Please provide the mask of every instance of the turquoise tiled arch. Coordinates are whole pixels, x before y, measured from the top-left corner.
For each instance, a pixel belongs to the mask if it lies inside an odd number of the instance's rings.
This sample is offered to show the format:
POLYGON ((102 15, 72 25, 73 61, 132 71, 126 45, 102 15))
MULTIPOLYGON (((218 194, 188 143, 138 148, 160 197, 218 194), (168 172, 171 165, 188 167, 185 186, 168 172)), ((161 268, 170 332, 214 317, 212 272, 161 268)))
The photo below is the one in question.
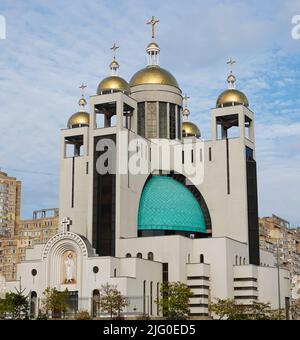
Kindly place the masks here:
POLYGON ((192 232, 206 233, 205 219, 201 208, 198 202, 190 191, 182 184, 171 177, 165 176, 153 176, 146 184, 143 191, 140 202, 138 216, 138 230, 166 230, 192 232))

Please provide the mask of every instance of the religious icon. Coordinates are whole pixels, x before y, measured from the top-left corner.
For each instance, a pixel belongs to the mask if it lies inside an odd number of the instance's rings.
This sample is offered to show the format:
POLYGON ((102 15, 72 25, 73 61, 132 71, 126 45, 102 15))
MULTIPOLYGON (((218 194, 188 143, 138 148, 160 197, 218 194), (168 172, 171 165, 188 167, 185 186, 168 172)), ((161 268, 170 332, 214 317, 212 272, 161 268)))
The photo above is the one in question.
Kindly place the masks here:
POLYGON ((63 259, 64 271, 64 276, 63 283, 66 284, 75 284, 76 282, 76 256, 73 251, 69 251, 65 253, 63 259))

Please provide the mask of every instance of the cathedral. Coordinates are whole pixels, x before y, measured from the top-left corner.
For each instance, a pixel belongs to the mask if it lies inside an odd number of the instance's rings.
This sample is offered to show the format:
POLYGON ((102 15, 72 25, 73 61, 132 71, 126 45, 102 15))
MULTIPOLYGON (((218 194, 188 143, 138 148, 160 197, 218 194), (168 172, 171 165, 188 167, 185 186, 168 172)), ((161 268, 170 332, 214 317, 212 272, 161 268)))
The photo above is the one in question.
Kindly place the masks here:
POLYGON ((177 80, 170 72, 160 66, 160 48, 156 40, 155 28, 158 22, 154 17, 148 23, 152 29, 152 39, 146 48, 147 66, 136 72, 128 82, 119 75, 119 64, 116 57, 117 45, 112 46, 113 59, 110 65, 111 74, 100 82, 95 94, 86 101, 83 86, 78 111, 71 116, 61 134, 59 206, 61 229, 47 244, 38 244, 27 250, 25 261, 18 265, 18 281, 5 282, 7 292, 21 286, 30 295, 32 315, 36 315, 41 307, 44 289, 55 286, 60 292, 68 289, 72 311, 87 310, 94 316, 102 316, 98 303, 101 286, 107 283, 116 286, 121 293, 128 298, 129 304, 124 311, 125 317, 146 314, 152 317, 161 316, 156 303, 163 282, 183 282, 189 286, 194 295, 190 300, 190 315, 195 318, 209 316, 209 303, 219 299, 232 299, 241 304, 250 304, 254 301, 270 303, 273 309, 288 306, 290 295, 290 280, 288 271, 277 268, 275 256, 259 249, 257 174, 255 143, 255 115, 245 94, 236 89, 236 78, 232 70, 233 60, 229 61, 228 88, 217 98, 215 107, 211 111, 211 139, 203 140, 198 126, 192 122, 188 102, 189 97, 184 96, 177 80))

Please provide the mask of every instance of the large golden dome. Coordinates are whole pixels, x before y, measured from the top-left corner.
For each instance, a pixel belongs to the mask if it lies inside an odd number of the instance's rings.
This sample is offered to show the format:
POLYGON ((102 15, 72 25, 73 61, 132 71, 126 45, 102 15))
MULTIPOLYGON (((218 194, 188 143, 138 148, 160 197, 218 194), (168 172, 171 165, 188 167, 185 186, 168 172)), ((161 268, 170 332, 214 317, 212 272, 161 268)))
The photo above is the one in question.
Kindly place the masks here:
POLYGON ((225 91, 219 96, 216 106, 218 108, 231 106, 238 105, 243 105, 246 107, 250 106, 247 98, 245 94, 235 89, 229 89, 225 91))
POLYGON ((77 112, 71 116, 68 122, 68 128, 74 128, 86 126, 89 126, 90 121, 90 117, 88 113, 86 112, 77 112))
POLYGON ((132 78, 130 82, 131 87, 140 85, 151 84, 168 85, 173 86, 179 88, 178 82, 172 74, 166 70, 158 66, 149 66, 137 72, 132 78))
POLYGON ((110 93, 111 91, 116 92, 125 92, 126 94, 130 94, 130 87, 127 81, 122 78, 118 76, 112 76, 105 78, 99 85, 97 91, 97 95, 101 94, 110 93))
POLYGON ((194 137, 199 138, 201 137, 201 133, 198 127, 194 123, 187 121, 182 123, 182 136, 185 137, 194 137))

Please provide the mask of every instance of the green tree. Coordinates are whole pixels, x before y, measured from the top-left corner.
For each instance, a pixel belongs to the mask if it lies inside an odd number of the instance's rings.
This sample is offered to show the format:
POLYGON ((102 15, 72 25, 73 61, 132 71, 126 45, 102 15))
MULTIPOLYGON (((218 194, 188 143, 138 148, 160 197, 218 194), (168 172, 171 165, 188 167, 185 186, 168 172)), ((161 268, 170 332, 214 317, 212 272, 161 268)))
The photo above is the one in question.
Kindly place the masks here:
POLYGON ((282 313, 279 315, 277 310, 272 310, 270 304, 267 304, 254 301, 251 305, 240 305, 235 302, 235 300, 227 299, 217 299, 217 302, 210 305, 210 312, 217 316, 219 320, 280 320, 284 318, 282 313))
POLYGON ((165 281, 161 286, 160 292, 161 296, 160 300, 156 300, 160 310, 167 319, 172 320, 184 320, 188 318, 190 312, 189 305, 189 299, 194 296, 190 289, 187 285, 180 282, 176 282, 170 283, 165 281))
POLYGON ((5 298, 5 300, 1 302, 2 308, 4 309, 3 312, 11 314, 13 319, 28 319, 29 311, 29 307, 28 296, 25 296, 24 293, 25 290, 17 290, 16 288, 16 293, 12 292, 6 293, 5 298))
POLYGON ((59 317, 60 317, 62 313, 64 316, 68 308, 67 300, 69 295, 69 293, 67 289, 63 292, 58 291, 56 288, 52 288, 48 287, 43 293, 44 297, 43 306, 45 312, 47 316, 50 310, 52 314, 52 316, 59 317))
POLYGON ((100 291, 100 307, 102 312, 106 312, 110 315, 111 319, 115 316, 120 317, 121 313, 124 309, 126 307, 129 305, 128 300, 118 291, 116 286, 112 286, 107 283, 106 285, 102 285, 100 291))

